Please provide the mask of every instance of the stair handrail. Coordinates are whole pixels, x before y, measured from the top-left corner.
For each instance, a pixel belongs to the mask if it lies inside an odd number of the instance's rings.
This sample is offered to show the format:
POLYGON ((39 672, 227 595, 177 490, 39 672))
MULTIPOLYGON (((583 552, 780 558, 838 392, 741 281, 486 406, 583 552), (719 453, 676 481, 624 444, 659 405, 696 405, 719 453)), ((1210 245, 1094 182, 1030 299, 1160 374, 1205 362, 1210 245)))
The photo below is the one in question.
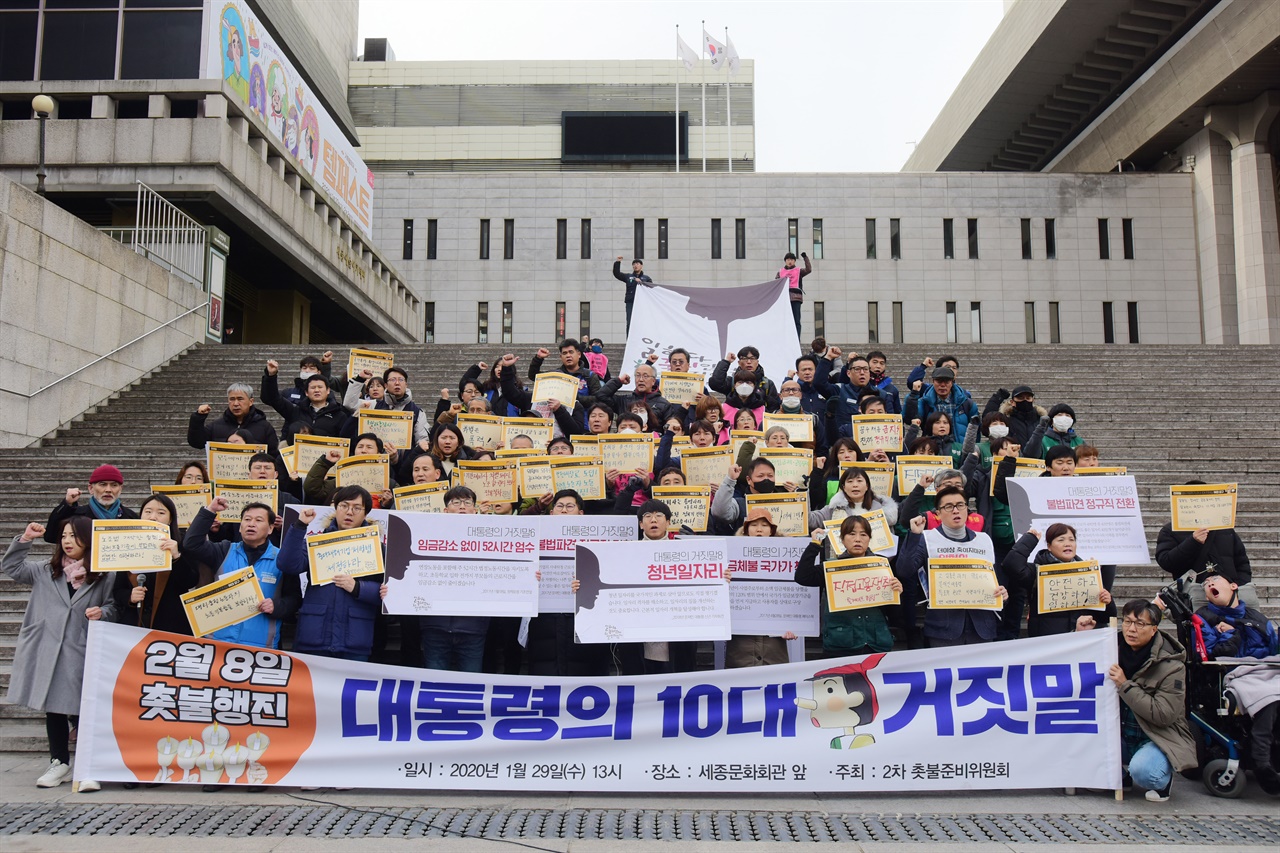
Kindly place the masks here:
POLYGON ((33 392, 27 393, 14 391, 6 388, 0 388, 3 392, 27 399, 30 399, 125 349, 134 344, 192 314, 207 308, 208 303, 204 302, 192 308, 156 327, 102 355, 33 392))

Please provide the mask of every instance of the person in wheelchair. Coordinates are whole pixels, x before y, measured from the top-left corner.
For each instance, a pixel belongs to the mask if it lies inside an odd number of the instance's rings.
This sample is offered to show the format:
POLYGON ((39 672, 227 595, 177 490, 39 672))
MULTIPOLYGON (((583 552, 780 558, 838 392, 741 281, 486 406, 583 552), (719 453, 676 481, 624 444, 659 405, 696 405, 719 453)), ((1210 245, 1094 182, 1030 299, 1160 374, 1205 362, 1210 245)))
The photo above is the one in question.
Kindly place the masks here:
MULTIPOLYGON (((1207 604, 1196 611, 1195 627, 1203 641, 1206 659, 1237 658, 1270 658, 1280 653, 1280 641, 1275 624, 1259 611, 1242 603, 1237 585, 1229 576, 1211 569, 1202 584, 1207 604)), ((1265 793, 1280 796, 1280 778, 1272 754, 1280 697, 1280 666, 1245 666, 1236 668, 1225 677, 1225 689, 1250 716, 1250 746, 1255 778, 1265 793)))

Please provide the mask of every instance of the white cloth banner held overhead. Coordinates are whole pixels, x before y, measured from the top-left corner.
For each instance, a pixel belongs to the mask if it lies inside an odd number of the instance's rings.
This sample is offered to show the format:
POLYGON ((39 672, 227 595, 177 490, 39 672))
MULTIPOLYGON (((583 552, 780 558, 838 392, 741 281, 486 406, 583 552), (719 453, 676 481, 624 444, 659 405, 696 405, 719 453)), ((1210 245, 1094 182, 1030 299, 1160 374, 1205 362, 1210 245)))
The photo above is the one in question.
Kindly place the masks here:
POLYGON ((786 281, 776 280, 759 284, 720 288, 694 288, 659 285, 637 288, 633 308, 632 321, 622 363, 613 373, 634 375, 634 368, 655 352, 660 358, 654 366, 659 373, 670 369, 669 354, 677 346, 690 352, 690 373, 702 373, 708 380, 717 363, 729 351, 735 352, 748 344, 760 350, 760 362, 767 376, 774 377, 776 382, 794 367, 795 359, 801 355, 800 341, 795 333, 786 281))
POLYGON ((90 623, 82 704, 75 777, 107 781, 460 790, 706 792, 852 792, 1085 787, 1116 789, 1122 784, 1118 697, 1105 672, 1117 659, 1116 632, 1105 629, 999 643, 716 671, 615 678, 543 678, 432 671, 257 649, 98 621, 90 623))
MULTIPOLYGON (((1070 525, 1077 530, 1077 553, 1103 564, 1145 565, 1151 562, 1135 480, 1132 475, 1105 477, 1051 477, 1007 478, 1007 485, 1013 529, 1020 534, 1032 527, 1044 533, 1049 524, 1059 522, 1070 525)), ((1046 546, 1043 539, 1032 553, 1032 557, 1046 546)))

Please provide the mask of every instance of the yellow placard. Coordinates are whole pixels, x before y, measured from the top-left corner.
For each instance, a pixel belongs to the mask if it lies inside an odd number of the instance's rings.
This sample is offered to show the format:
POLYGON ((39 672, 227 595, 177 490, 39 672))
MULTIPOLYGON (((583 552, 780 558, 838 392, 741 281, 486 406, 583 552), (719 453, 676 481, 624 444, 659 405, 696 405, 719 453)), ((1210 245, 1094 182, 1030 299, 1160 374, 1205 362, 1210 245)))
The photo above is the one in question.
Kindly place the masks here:
POLYGON ((394 354, 364 349, 353 348, 349 352, 347 372, 348 379, 358 379, 361 371, 367 369, 375 376, 382 377, 387 369, 394 365, 394 354))
POLYGON ((667 401, 675 405, 685 406, 693 404, 697 396, 703 393, 705 388, 705 378, 702 374, 694 373, 683 373, 671 371, 662 373, 659 383, 660 393, 667 401))
MULTIPOLYGON (((867 519, 871 526, 872 536, 867 550, 876 553, 890 549, 896 544, 896 540, 892 533, 892 529, 883 510, 877 509, 868 511, 859 511, 857 514, 867 519)), ((843 543, 840 538, 840 528, 844 520, 844 516, 824 522, 832 552, 838 554, 844 551, 843 543)))
POLYGON ((893 586, 894 577, 887 558, 869 557, 824 561, 824 576, 828 610, 836 612, 899 604, 900 594, 893 586))
POLYGON ((475 461, 460 460, 455 464, 454 473, 457 484, 466 486, 476 493, 478 503, 512 503, 518 500, 518 463, 514 460, 475 461))
POLYGON ((690 485, 721 484, 734 463, 733 449, 727 446, 704 448, 692 448, 682 449, 680 461, 686 483, 690 485))
POLYGON ((1178 485, 1171 486, 1172 526, 1173 531, 1192 531, 1203 528, 1214 530, 1235 528, 1238 484, 1230 484, 1178 485))
POLYGON ((959 609, 1002 610, 1004 600, 997 594, 998 582, 992 563, 985 561, 960 558, 930 558, 928 567, 929 607, 935 609, 959 609))
POLYGON ((412 445, 415 413, 411 411, 405 411, 370 409, 362 409, 357 412, 359 434, 372 433, 384 442, 399 450, 406 449, 412 445))
POLYGON ((539 455, 522 457, 519 461, 520 493, 522 498, 528 499, 540 497, 545 494, 554 493, 554 489, 549 464, 551 460, 559 458, 575 458, 570 457, 539 455))
POLYGON ((326 456, 331 449, 338 449, 344 458, 349 455, 350 440, 339 437, 304 435, 295 435, 294 440, 294 466, 291 472, 295 475, 305 477, 319 458, 326 456))
POLYGON ((210 479, 249 479, 250 461, 255 454, 267 452, 267 444, 247 444, 216 442, 208 442, 206 446, 207 464, 210 479))
POLYGON ((569 489, 575 490, 585 500, 601 500, 606 496, 604 467, 597 459, 559 456, 550 458, 549 468, 553 492, 569 489))
POLYGON ((553 422, 550 418, 502 418, 501 442, 505 448, 510 448, 514 438, 521 435, 527 436, 532 442, 533 448, 540 452, 544 451, 553 436, 553 422))
POLYGON ((347 486, 361 486, 372 494, 377 494, 389 489, 389 454, 367 454, 347 457, 334 465, 337 486, 341 488, 347 486))
POLYGON ((787 431, 789 442, 794 444, 811 442, 815 441, 814 432, 814 417, 808 413, 794 414, 779 413, 766 413, 763 418, 762 430, 767 434, 772 427, 781 427, 787 431))
POLYGON ((851 416, 851 428, 853 437, 859 448, 866 454, 874 450, 882 450, 892 453, 902 452, 903 422, 901 416, 891 415, 860 414, 851 416))
POLYGON ((179 527, 184 528, 188 527, 200 509, 207 506, 212 501, 212 486, 208 483, 187 485, 159 485, 151 487, 153 493, 167 495, 175 504, 176 516, 175 520, 179 527))
POLYGON ((588 457, 599 459, 600 455, 599 444, 600 436, 596 435, 584 435, 569 435, 575 456, 588 457))
POLYGON ((793 483, 801 487, 805 486, 813 468, 813 450, 806 448, 776 448, 760 447, 756 457, 768 459, 775 467, 775 482, 780 486, 784 483, 793 483))
POLYGON ((190 625, 195 636, 202 637, 257 616, 264 597, 252 565, 244 569, 221 576, 212 583, 184 593, 180 597, 190 625))
MULTIPOLYGON (((1040 477, 1046 469, 1043 459, 1017 457, 1014 478, 1040 477)), ((994 463, 990 478, 989 495, 995 497, 996 471, 999 463, 994 463)), ((1001 457, 993 457, 998 459, 1001 457)))
POLYGON ((678 528, 686 526, 696 532, 703 532, 707 529, 711 499, 710 486, 697 487, 675 486, 652 486, 651 491, 652 497, 667 504, 672 513, 671 526, 678 528))
MULTIPOLYGON (((932 476, 941 468, 951 468, 953 463, 951 456, 903 455, 896 458, 897 483, 899 494, 906 496, 917 485, 920 478, 926 474, 932 476)), ((935 494, 936 490, 932 484, 923 492, 928 495, 935 494)))
POLYGON ((217 519, 221 522, 239 523, 244 506, 250 503, 261 503, 271 508, 274 512, 278 506, 278 480, 212 480, 212 491, 214 500, 222 496, 227 502, 227 508, 218 514, 217 519))
POLYGON ((464 443, 467 447, 476 448, 495 449, 502 440, 502 426, 503 418, 493 415, 471 414, 458 414, 457 419, 457 425, 463 436, 464 443))
POLYGON ((881 462, 852 461, 850 462, 841 462, 839 466, 842 474, 845 469, 856 468, 866 472, 872 489, 876 496, 888 499, 892 496, 896 467, 893 462, 879 463, 881 462))
POLYGON ((600 436, 599 444, 600 462, 605 470, 616 470, 623 474, 630 475, 639 470, 648 472, 652 470, 654 447, 650 436, 646 434, 609 434, 600 436))
POLYGON ((1123 476, 1128 474, 1127 466, 1099 466, 1097 467, 1077 467, 1074 472, 1076 476, 1123 476))
POLYGON ((293 445, 283 445, 279 448, 281 458, 286 470, 292 475, 296 477, 296 456, 297 448, 293 445))
POLYGON ((170 570, 172 563, 172 554, 160 548, 161 543, 170 537, 170 528, 166 525, 156 522, 142 520, 105 520, 95 519, 92 524, 92 544, 89 569, 93 572, 149 572, 170 570))
POLYGON ((384 572, 384 568, 381 537, 377 525, 367 525, 354 529, 336 531, 308 536, 307 541, 310 583, 318 586, 332 583, 335 575, 342 574, 357 577, 380 575, 384 572))
POLYGON ((733 459, 737 459, 744 444, 751 441, 754 445, 753 459, 758 456, 765 443, 764 438, 764 432, 759 430, 731 430, 729 445, 732 449, 733 459))
POLYGON ((1068 563, 1051 564, 1037 567, 1037 608, 1039 613, 1065 612, 1083 609, 1096 610, 1106 610, 1100 600, 1103 584, 1099 563, 1095 561, 1077 561, 1068 563))
POLYGON ((543 403, 555 400, 572 412, 577 403, 581 381, 578 377, 559 372, 547 372, 537 374, 535 378, 532 393, 532 403, 543 403))
POLYGON ((396 510, 408 512, 444 512, 445 507, 443 497, 450 487, 448 480, 400 487, 393 489, 396 510))
POLYGON ((759 495, 747 494, 745 498, 748 514, 752 508, 764 508, 770 512, 779 536, 808 536, 808 492, 782 492, 759 495))

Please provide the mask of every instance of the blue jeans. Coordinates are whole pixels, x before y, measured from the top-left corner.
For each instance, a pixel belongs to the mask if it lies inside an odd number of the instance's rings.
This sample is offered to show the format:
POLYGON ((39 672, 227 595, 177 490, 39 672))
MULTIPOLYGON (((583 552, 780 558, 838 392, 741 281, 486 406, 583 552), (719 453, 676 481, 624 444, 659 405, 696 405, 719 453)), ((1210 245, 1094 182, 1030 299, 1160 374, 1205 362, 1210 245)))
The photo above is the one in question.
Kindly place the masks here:
POLYGON ((478 673, 482 671, 485 638, 484 634, 459 633, 431 627, 423 626, 421 630, 422 644, 426 668, 436 670, 478 673))
POLYGON ((1173 772, 1170 762, 1157 746, 1151 742, 1146 742, 1136 751, 1130 760, 1128 769, 1135 785, 1146 790, 1163 790, 1171 783, 1173 772))

